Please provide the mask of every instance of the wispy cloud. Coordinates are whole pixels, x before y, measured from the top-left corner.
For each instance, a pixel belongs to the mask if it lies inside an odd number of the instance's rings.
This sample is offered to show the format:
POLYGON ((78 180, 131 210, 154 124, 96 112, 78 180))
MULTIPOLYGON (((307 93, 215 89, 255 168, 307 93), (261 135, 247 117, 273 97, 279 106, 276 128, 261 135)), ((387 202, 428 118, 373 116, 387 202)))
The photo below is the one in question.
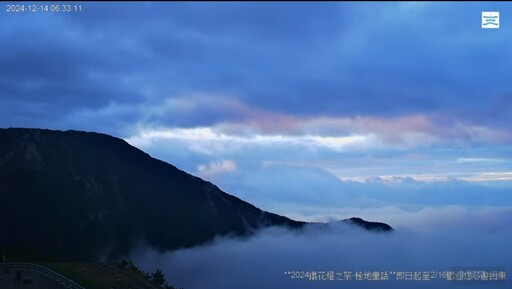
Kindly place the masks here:
POLYGON ((197 173, 201 176, 206 176, 206 177, 219 174, 226 173, 231 173, 236 172, 237 168, 236 164, 234 161, 230 160, 222 160, 224 161, 215 162, 211 162, 207 165, 202 164, 198 166, 197 173))
POLYGON ((487 158, 459 158, 458 157, 457 162, 462 163, 497 163, 504 162, 504 160, 503 159, 487 158))
MULTIPOLYGON (((304 119, 282 116, 269 113, 258 112, 256 117, 251 113, 238 122, 223 122, 209 126, 185 128, 175 127, 169 127, 145 128, 143 122, 138 133, 128 139, 134 144, 148 144, 155 138, 179 139, 193 141, 214 141, 219 142, 226 141, 242 143, 276 143, 283 142, 309 144, 315 144, 333 149, 341 149, 347 146, 356 149, 401 148, 405 149, 443 145, 451 147, 468 146, 481 143, 507 143, 512 139, 509 132, 497 129, 458 123, 449 123, 442 125, 440 121, 423 116, 417 116, 394 118, 378 118, 366 117, 344 118, 308 118, 304 119)), ((459 158, 460 162, 473 160, 470 158, 459 158)))
POLYGON ((461 179, 468 181, 482 182, 493 181, 512 181, 512 172, 486 172, 484 173, 479 174, 472 176, 470 176, 462 178, 461 179))

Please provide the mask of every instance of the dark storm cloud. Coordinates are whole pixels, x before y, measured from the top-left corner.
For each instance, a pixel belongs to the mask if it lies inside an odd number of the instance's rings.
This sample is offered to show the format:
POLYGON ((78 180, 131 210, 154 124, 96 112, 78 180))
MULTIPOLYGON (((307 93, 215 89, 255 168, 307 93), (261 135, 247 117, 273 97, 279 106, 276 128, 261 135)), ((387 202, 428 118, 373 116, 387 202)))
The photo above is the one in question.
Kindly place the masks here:
POLYGON ((153 57, 143 69, 146 76, 151 75, 160 92, 180 90, 189 91, 199 90, 237 91, 243 94, 251 94, 251 89, 258 86, 271 79, 269 73, 284 73, 292 63, 286 55, 293 51, 307 49, 313 42, 317 46, 338 32, 329 28, 334 21, 339 21, 340 7, 325 4, 251 3, 192 3, 157 3, 149 4, 135 3, 122 6, 114 5, 98 4, 89 6, 91 17, 76 17, 76 22, 91 32, 106 33, 115 39, 123 39, 132 44, 137 44, 143 53, 149 54, 153 57))
MULTIPOLYGON (((120 75, 114 73, 130 68, 128 59, 119 60, 120 55, 112 55, 116 48, 109 43, 102 43, 103 39, 99 39, 83 30, 64 17, 44 17, 40 15, 30 15, 25 18, 4 19, 3 36, 5 40, 1 47, 6 50, 0 59, 1 63, 0 67, 2 91, 7 93, 4 97, 32 100, 38 102, 52 102, 59 103, 76 102, 81 105, 94 107, 111 100, 116 96, 113 91, 120 93, 123 89, 120 75), (123 62, 123 66, 118 65, 123 62), (15 22, 9 23, 8 20, 15 22)), ((126 90, 124 97, 129 100, 131 95, 126 90)), ((129 76, 129 71, 125 71, 124 75, 129 76)))
MULTIPOLYGON (((496 9, 507 15, 509 8, 498 3, 473 3, 468 5, 423 3, 108 3, 83 3, 82 13, 58 14, 40 13, 19 15, 9 14, 2 18, 2 54, 0 58, 0 95, 5 104, 6 99, 24 100, 7 104, 30 108, 30 103, 44 104, 52 113, 47 117, 38 119, 41 126, 56 121, 65 126, 64 117, 81 108, 104 110, 113 103, 131 107, 134 122, 173 126, 197 126, 244 119, 245 115, 231 115, 225 100, 233 97, 250 107, 294 116, 343 116, 368 115, 385 117, 415 114, 438 114, 469 122, 505 127, 511 113, 501 105, 509 102, 510 90, 505 84, 510 71, 511 40, 505 36, 510 27, 505 20, 499 31, 486 31, 479 28, 480 12, 486 9, 496 9), (174 98, 185 98, 194 93, 204 93, 221 104, 211 109, 198 108, 177 117, 168 114, 152 115, 150 109, 174 98)), ((2 111, 2 126, 13 125, 11 113, 2 111)), ((68 126, 97 127, 88 123, 73 122, 68 126)), ((22 123, 34 123, 29 115, 22 123)), ((135 123, 127 118, 126 127, 135 123)))
MULTIPOLYGON (((140 98, 139 93, 128 85, 126 79, 129 75, 129 65, 119 66, 120 61, 114 57, 115 47, 107 45, 93 35, 88 34, 69 19, 56 15, 35 14, 19 15, 9 15, 1 20, 3 28, 0 32, 5 40, 2 44, 2 56, 0 56, 0 105, 2 109, 0 120, 3 126, 31 126, 35 127, 93 129, 100 130, 105 123, 100 123, 101 119, 74 122, 70 120, 83 110, 101 111, 116 102, 133 102, 140 98), (119 69, 126 71, 122 75, 119 69)), ((116 114, 108 117, 115 118, 116 114)), ((107 123, 114 120, 110 118, 107 123)))

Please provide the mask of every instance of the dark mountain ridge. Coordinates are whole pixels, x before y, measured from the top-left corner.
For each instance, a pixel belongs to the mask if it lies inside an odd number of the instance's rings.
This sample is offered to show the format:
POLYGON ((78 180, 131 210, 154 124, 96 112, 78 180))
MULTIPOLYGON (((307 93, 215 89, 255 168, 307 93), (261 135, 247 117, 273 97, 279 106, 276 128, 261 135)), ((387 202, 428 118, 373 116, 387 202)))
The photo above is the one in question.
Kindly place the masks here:
MULTIPOLYGON (((73 131, 58 131, 41 129, 11 128, 0 130, 0 249, 15 254, 36 254, 68 260, 76 259, 91 260, 101 256, 115 258, 126 255, 140 241, 161 250, 169 250, 198 245, 212 240, 218 235, 246 236, 258 229, 270 226, 285 226, 291 228, 302 228, 306 223, 292 220, 282 216, 264 211, 234 196, 225 193, 213 184, 191 175, 169 164, 154 158, 120 139, 100 133, 73 131)), ((364 227, 364 221, 355 224, 364 227)))

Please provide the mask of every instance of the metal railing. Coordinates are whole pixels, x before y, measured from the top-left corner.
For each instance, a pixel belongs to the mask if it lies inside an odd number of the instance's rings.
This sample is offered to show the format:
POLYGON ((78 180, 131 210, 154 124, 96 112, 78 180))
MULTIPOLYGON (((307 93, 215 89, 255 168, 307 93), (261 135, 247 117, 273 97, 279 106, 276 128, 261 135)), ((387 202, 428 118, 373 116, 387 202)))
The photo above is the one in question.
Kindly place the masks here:
POLYGON ((32 263, 15 262, 11 263, 0 263, 0 268, 24 269, 28 269, 36 271, 43 274, 44 276, 54 280, 58 283, 66 288, 71 289, 87 289, 72 280, 46 267, 32 263))

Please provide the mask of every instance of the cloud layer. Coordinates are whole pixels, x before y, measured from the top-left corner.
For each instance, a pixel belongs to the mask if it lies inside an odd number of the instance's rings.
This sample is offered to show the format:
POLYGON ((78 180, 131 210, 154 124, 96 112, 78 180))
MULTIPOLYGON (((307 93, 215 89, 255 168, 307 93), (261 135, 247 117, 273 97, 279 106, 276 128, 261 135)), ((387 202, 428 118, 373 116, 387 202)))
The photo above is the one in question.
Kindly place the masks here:
POLYGON ((511 68, 509 53, 512 42, 506 35, 510 27, 504 20, 499 31, 484 31, 479 28, 481 11, 488 9, 500 10, 506 16, 510 8, 500 3, 443 4, 365 3, 134 3, 126 4, 104 3, 87 3, 82 13, 60 14, 33 13, 21 16, 11 12, 1 19, 4 53, 0 58, 0 92, 2 112, 0 122, 3 126, 20 125, 59 128, 102 129, 114 134, 126 136, 131 133, 130 125, 140 123, 185 127, 206 126, 244 119, 246 108, 302 118, 326 117, 396 117, 437 114, 450 117, 469 126, 490 127, 509 131, 511 92, 506 80, 511 68), (85 112, 104 117, 92 122, 75 114, 85 112))
MULTIPOLYGON (((283 273, 289 271, 334 271, 338 272, 375 271, 383 272, 410 271, 424 272, 457 270, 455 268, 465 267, 469 270, 484 270, 488 268, 500 268, 510 274, 512 251, 509 245, 512 240, 512 234, 508 228, 512 215, 512 209, 497 210, 493 208, 470 210, 460 207, 453 207, 440 210, 431 210, 420 213, 411 213, 406 216, 414 220, 390 235, 373 234, 343 224, 332 225, 326 230, 311 228, 301 233, 274 228, 268 229, 247 240, 219 238, 212 244, 200 247, 161 254, 148 248, 141 248, 133 254, 134 262, 147 270, 163 269, 171 284, 189 289, 212 287, 221 288, 336 288, 344 287, 375 288, 453 288, 454 283, 441 279, 426 281, 396 281, 396 275, 390 275, 390 281, 313 281, 292 279, 283 273)), ((511 282, 507 280, 505 284, 495 282, 479 284, 459 285, 465 288, 502 288, 511 282)))
MULTIPOLYGON (((386 156, 395 154, 424 156, 415 161, 429 168, 438 167, 422 160, 444 162, 447 154, 453 159, 499 159, 507 163, 510 159, 512 94, 506 76, 510 74, 512 41, 506 32, 512 28, 504 20, 499 31, 480 30, 480 14, 484 9, 499 10, 506 16, 511 8, 501 3, 370 3, 101 3, 86 3, 81 13, 56 14, 46 13, 19 14, 9 12, 0 21, 4 52, 0 57, 0 127, 19 126, 91 130, 114 134, 194 173, 198 166, 230 160, 243 168, 247 159, 229 152, 241 151, 254 153, 250 158, 273 162, 304 163, 315 157, 333 159, 360 167, 371 157, 369 168, 386 156), (347 151, 360 158, 359 164, 345 158, 347 151), (172 143, 154 144, 168 138, 172 143), (168 151, 165 146, 186 150, 168 151)), ((376 167, 375 172, 354 175, 341 168, 322 164, 317 167, 351 179, 378 176, 403 176, 410 167, 394 161, 392 171, 376 167)), ((485 164, 472 162, 465 167, 484 173, 507 173, 511 168, 503 163, 485 164)), ((428 174, 447 174, 439 169, 428 174)), ((421 175, 417 169, 407 174, 421 175)))

